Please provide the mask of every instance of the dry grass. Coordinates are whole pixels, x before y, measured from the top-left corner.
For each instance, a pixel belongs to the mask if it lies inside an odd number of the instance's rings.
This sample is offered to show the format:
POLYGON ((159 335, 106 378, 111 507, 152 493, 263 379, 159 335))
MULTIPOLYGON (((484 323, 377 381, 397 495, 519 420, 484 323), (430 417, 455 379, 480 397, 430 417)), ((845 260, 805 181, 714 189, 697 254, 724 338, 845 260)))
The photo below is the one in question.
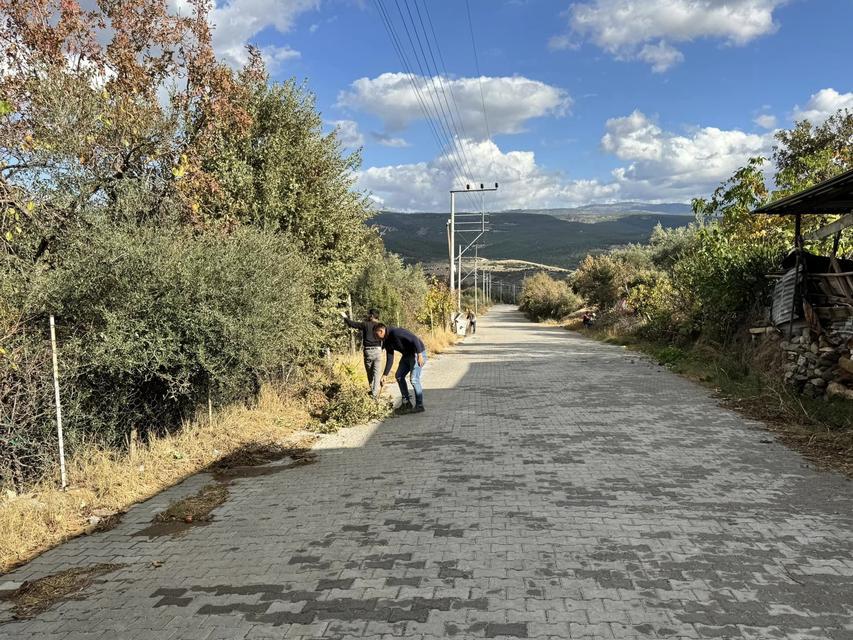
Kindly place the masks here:
POLYGON ((73 568, 35 580, 23 583, 19 588, 3 597, 3 599, 13 604, 12 613, 15 619, 28 619, 50 608, 54 603, 73 598, 92 584, 96 578, 120 569, 124 565, 110 564, 99 564, 87 567, 73 568))
POLYGON ((437 329, 433 331, 425 330, 420 336, 425 344, 430 355, 440 354, 445 352, 457 343, 458 337, 451 331, 444 329, 437 329))
POLYGON ((80 452, 68 461, 69 491, 60 491, 53 482, 43 482, 24 495, 7 495, 0 502, 0 573, 7 571, 59 542, 92 529, 89 519, 93 514, 120 512, 207 467, 217 460, 250 444, 261 442, 288 442, 294 438, 294 432, 308 424, 310 417, 302 404, 276 391, 270 386, 265 386, 253 407, 233 406, 216 412, 210 425, 205 416, 187 425, 177 433, 160 438, 138 448, 134 455, 96 448, 80 452))

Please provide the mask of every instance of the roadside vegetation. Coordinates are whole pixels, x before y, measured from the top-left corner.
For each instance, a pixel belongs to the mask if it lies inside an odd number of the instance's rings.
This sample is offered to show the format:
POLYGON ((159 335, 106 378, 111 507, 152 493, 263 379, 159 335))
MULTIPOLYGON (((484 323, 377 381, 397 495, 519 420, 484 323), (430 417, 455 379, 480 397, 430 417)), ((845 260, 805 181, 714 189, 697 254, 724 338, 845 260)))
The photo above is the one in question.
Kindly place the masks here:
MULTIPOLYGON (((846 400, 818 400, 801 397, 782 384, 782 360, 779 346, 753 342, 748 327, 765 324, 764 315, 771 291, 766 274, 776 269, 792 244, 794 219, 777 216, 753 216, 748 213, 760 205, 816 184, 853 166, 853 113, 841 110, 818 127, 801 121, 790 130, 778 131, 772 159, 753 158, 706 199, 694 199, 695 222, 686 227, 674 229, 655 228, 648 242, 586 256, 572 275, 562 281, 541 274, 524 281, 521 309, 534 319, 561 319, 569 328, 581 328, 581 314, 596 314, 590 335, 645 352, 679 372, 714 387, 735 408, 764 421, 784 439, 822 462, 853 472, 853 409, 846 400), (583 298, 580 303, 567 296, 567 290, 583 298), (772 175, 775 188, 768 190, 767 175, 772 175), (572 299, 572 305, 562 306, 559 301, 572 299)), ((847 231, 840 241, 839 256, 853 253, 853 238, 847 231)), ((817 215, 804 218, 804 234, 828 221, 817 215)), ((831 237, 816 249, 828 252, 831 237)))
POLYGON ((271 83, 258 51, 249 48, 245 67, 235 71, 214 57, 204 2, 192 2, 189 16, 173 16, 161 0, 100 3, 89 11, 57 0, 0 0, 0 31, 10 72, 0 76, 0 430, 0 572, 67 537, 91 528, 114 514, 251 443, 280 443, 381 417, 386 409, 368 400, 359 357, 349 353, 350 338, 337 313, 351 305, 356 316, 376 306, 385 321, 416 329, 435 353, 453 342, 448 330, 451 302, 447 289, 388 252, 368 221, 374 213, 366 196, 352 188, 360 154, 344 152, 336 131, 326 131, 309 87, 295 80, 271 83), (59 472, 49 322, 55 316, 69 491, 57 491, 59 472))

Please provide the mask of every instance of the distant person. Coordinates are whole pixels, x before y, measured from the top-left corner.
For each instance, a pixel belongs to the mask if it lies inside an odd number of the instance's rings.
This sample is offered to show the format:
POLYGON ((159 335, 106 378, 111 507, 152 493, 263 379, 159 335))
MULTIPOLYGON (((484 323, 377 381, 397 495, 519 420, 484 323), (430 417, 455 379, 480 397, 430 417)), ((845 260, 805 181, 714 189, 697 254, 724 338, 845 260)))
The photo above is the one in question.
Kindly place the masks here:
POLYGON ((401 358, 394 377, 398 383, 403 401, 398 411, 400 414, 412 412, 417 413, 424 411, 423 398, 423 391, 421 383, 421 372, 427 361, 426 347, 420 338, 408 330, 398 327, 388 327, 380 323, 375 326, 374 331, 376 338, 382 341, 386 354, 386 359, 383 380, 389 374, 393 364, 395 351, 400 352, 401 358), (408 386, 406 380, 408 374, 411 379, 411 384, 414 390, 415 403, 412 407, 408 386))
POLYGON ((582 323, 585 328, 590 328, 592 325, 592 317, 588 313, 584 313, 582 317, 582 323))
POLYGON ((379 312, 371 307, 364 322, 353 321, 343 312, 339 313, 349 327, 360 330, 362 343, 364 365, 371 394, 374 399, 378 399, 381 392, 382 377, 380 373, 381 369, 382 349, 382 340, 376 336, 375 329, 379 324, 379 312))
POLYGON ((477 320, 476 315, 470 308, 467 311, 466 319, 467 319, 469 326, 471 334, 476 334, 476 324, 477 320))

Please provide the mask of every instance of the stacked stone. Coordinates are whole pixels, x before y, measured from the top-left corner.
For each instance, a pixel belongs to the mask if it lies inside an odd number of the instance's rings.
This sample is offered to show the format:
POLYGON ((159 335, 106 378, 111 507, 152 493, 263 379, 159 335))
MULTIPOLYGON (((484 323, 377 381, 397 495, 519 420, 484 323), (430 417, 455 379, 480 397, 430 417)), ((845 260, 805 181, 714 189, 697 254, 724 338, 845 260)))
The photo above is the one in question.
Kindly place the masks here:
POLYGON ((782 342, 780 346, 786 353, 787 362, 785 366, 785 382, 793 386, 801 393, 809 397, 824 396, 829 385, 844 377, 844 372, 839 371, 838 363, 840 358, 849 352, 846 342, 839 336, 821 336, 815 340, 808 328, 804 328, 801 335, 782 342))

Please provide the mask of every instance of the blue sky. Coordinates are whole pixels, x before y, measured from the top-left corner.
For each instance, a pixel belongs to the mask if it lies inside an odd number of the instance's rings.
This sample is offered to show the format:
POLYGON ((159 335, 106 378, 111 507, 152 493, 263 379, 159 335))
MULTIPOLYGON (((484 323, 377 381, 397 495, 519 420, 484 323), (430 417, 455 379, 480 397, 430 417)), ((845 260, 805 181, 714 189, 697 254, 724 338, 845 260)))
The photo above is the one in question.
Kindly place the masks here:
POLYGON ((853 0, 470 0, 482 80, 478 82, 464 0, 381 0, 406 50, 410 46, 404 29, 408 16, 430 18, 437 33, 432 55, 440 48, 447 72, 440 82, 415 67, 417 87, 443 105, 439 89, 456 98, 445 103, 462 121, 447 153, 433 138, 377 9, 377 0, 220 0, 214 13, 215 44, 222 55, 238 64, 246 41, 262 46, 275 79, 307 78, 328 127, 339 126, 342 139, 352 148, 361 147, 364 160, 358 183, 384 207, 403 210, 444 210, 449 188, 463 181, 501 181, 501 190, 491 203, 492 208, 568 206, 614 200, 683 201, 705 194, 753 155, 770 152, 773 130, 802 117, 818 122, 838 108, 853 108, 853 83, 848 65, 853 56, 853 0), (482 85, 492 136, 487 138, 479 99, 482 85))

